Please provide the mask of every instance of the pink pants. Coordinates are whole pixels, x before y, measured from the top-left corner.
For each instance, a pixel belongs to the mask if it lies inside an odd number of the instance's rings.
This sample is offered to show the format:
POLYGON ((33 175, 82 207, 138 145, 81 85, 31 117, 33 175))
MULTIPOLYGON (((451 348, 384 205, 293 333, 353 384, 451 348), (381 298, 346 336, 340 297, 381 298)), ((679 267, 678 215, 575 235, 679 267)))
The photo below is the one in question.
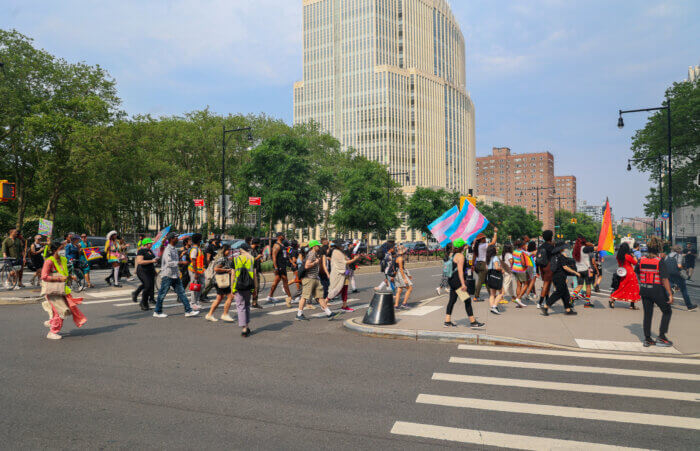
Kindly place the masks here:
MULTIPOLYGON (((53 313, 52 317, 49 321, 50 327, 50 332, 54 333, 58 333, 61 329, 64 321, 59 315, 55 307, 52 304, 52 309, 53 313)), ((78 328, 85 324, 86 318, 73 302, 68 301, 69 308, 70 308, 74 323, 78 328)))

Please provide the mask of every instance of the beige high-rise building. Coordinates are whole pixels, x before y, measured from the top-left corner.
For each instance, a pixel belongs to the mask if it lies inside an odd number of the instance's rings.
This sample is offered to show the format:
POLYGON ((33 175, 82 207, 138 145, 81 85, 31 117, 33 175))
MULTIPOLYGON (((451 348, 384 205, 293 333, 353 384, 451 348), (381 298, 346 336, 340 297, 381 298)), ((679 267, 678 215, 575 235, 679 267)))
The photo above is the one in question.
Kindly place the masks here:
POLYGON ((445 0, 303 0, 303 80, 294 84, 294 124, 315 120, 346 147, 355 149, 370 159, 386 164, 391 172, 405 172, 409 174, 394 176, 401 185, 443 187, 465 193, 474 186, 475 168, 474 106, 466 89, 465 42, 457 22, 445 0))

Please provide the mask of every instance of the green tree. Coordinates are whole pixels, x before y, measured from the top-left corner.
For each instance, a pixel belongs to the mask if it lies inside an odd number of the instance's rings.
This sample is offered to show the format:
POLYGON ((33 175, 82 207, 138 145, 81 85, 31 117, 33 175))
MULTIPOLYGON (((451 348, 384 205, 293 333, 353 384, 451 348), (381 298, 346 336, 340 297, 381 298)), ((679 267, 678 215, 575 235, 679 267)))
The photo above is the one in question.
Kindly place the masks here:
POLYGON ((387 235, 389 231, 398 227, 401 223, 399 215, 405 199, 397 183, 392 180, 385 166, 361 156, 354 156, 351 160, 349 166, 341 170, 344 183, 344 189, 339 198, 337 208, 331 219, 338 229, 344 231, 359 231, 363 233, 374 233, 381 236, 387 235))
POLYGON ((292 135, 282 135, 265 139, 261 144, 250 151, 250 159, 243 164, 242 173, 248 182, 249 189, 255 190, 264 200, 263 219, 272 224, 279 222, 292 224, 298 227, 312 226, 316 224, 324 195, 315 182, 308 163, 309 150, 304 140, 292 135))
POLYGON ((477 208, 489 221, 491 226, 499 229, 497 238, 499 242, 513 241, 523 235, 527 235, 530 237, 536 237, 540 235, 542 231, 542 222, 536 218, 535 214, 528 212, 523 207, 506 205, 496 202, 492 205, 488 205, 482 202, 477 202, 477 208))
MULTIPOLYGON (((700 117, 700 85, 698 81, 693 82, 688 81, 673 84, 666 92, 666 98, 670 99, 671 109, 673 196, 675 206, 684 205, 700 206, 700 187, 695 184, 700 168, 700 117)), ((668 195, 667 172, 667 110, 661 110, 652 115, 643 129, 637 130, 632 140, 632 149, 637 160, 634 164, 639 170, 648 172, 655 186, 646 197, 645 212, 649 215, 660 215, 659 202, 659 195, 663 195, 663 200, 666 210, 668 195), (661 182, 663 193, 659 193, 658 188, 660 165, 662 176, 661 182)))
POLYGON ((412 196, 407 200, 406 205, 405 212, 407 216, 407 225, 413 229, 420 230, 424 233, 429 233, 427 226, 446 211, 459 203, 459 194, 454 192, 450 192, 443 189, 437 189, 417 187, 412 196))
POLYGON ((597 243, 601 225, 602 224, 594 222, 592 218, 582 213, 577 213, 573 214, 567 210, 557 210, 555 214, 556 234, 561 236, 554 239, 560 239, 575 241, 580 234, 593 243, 597 243), (572 218, 576 218, 576 223, 571 222, 572 218))

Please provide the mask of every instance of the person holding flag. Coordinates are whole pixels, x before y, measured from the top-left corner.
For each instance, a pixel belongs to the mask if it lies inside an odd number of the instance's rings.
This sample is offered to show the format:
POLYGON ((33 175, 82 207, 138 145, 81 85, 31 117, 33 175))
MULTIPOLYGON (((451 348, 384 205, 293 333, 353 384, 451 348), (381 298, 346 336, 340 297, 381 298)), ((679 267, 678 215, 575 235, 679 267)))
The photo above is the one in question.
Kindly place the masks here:
POLYGON ((89 288, 94 288, 95 286, 91 283, 90 274, 90 269, 89 260, 86 249, 90 247, 90 243, 87 239, 87 235, 83 232, 80 236, 79 247, 80 245, 81 253, 79 260, 81 264, 86 282, 86 286, 89 288))

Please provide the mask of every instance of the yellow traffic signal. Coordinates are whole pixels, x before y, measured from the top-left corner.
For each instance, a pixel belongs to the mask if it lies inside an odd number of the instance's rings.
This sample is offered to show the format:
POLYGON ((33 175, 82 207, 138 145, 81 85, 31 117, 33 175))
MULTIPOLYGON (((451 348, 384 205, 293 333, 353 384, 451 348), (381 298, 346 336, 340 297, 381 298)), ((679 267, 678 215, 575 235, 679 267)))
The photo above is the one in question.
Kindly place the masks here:
POLYGON ((6 180, 0 180, 0 202, 7 202, 16 198, 16 187, 15 183, 11 183, 6 180))
POLYGON ((570 221, 572 225, 573 224, 577 224, 577 218, 573 217, 572 217, 570 221))
POLYGON ((468 195, 466 196, 460 196, 460 202, 459 206, 460 210, 462 209, 465 201, 467 201, 471 203, 473 205, 475 205, 477 201, 477 198, 473 196, 468 195))

